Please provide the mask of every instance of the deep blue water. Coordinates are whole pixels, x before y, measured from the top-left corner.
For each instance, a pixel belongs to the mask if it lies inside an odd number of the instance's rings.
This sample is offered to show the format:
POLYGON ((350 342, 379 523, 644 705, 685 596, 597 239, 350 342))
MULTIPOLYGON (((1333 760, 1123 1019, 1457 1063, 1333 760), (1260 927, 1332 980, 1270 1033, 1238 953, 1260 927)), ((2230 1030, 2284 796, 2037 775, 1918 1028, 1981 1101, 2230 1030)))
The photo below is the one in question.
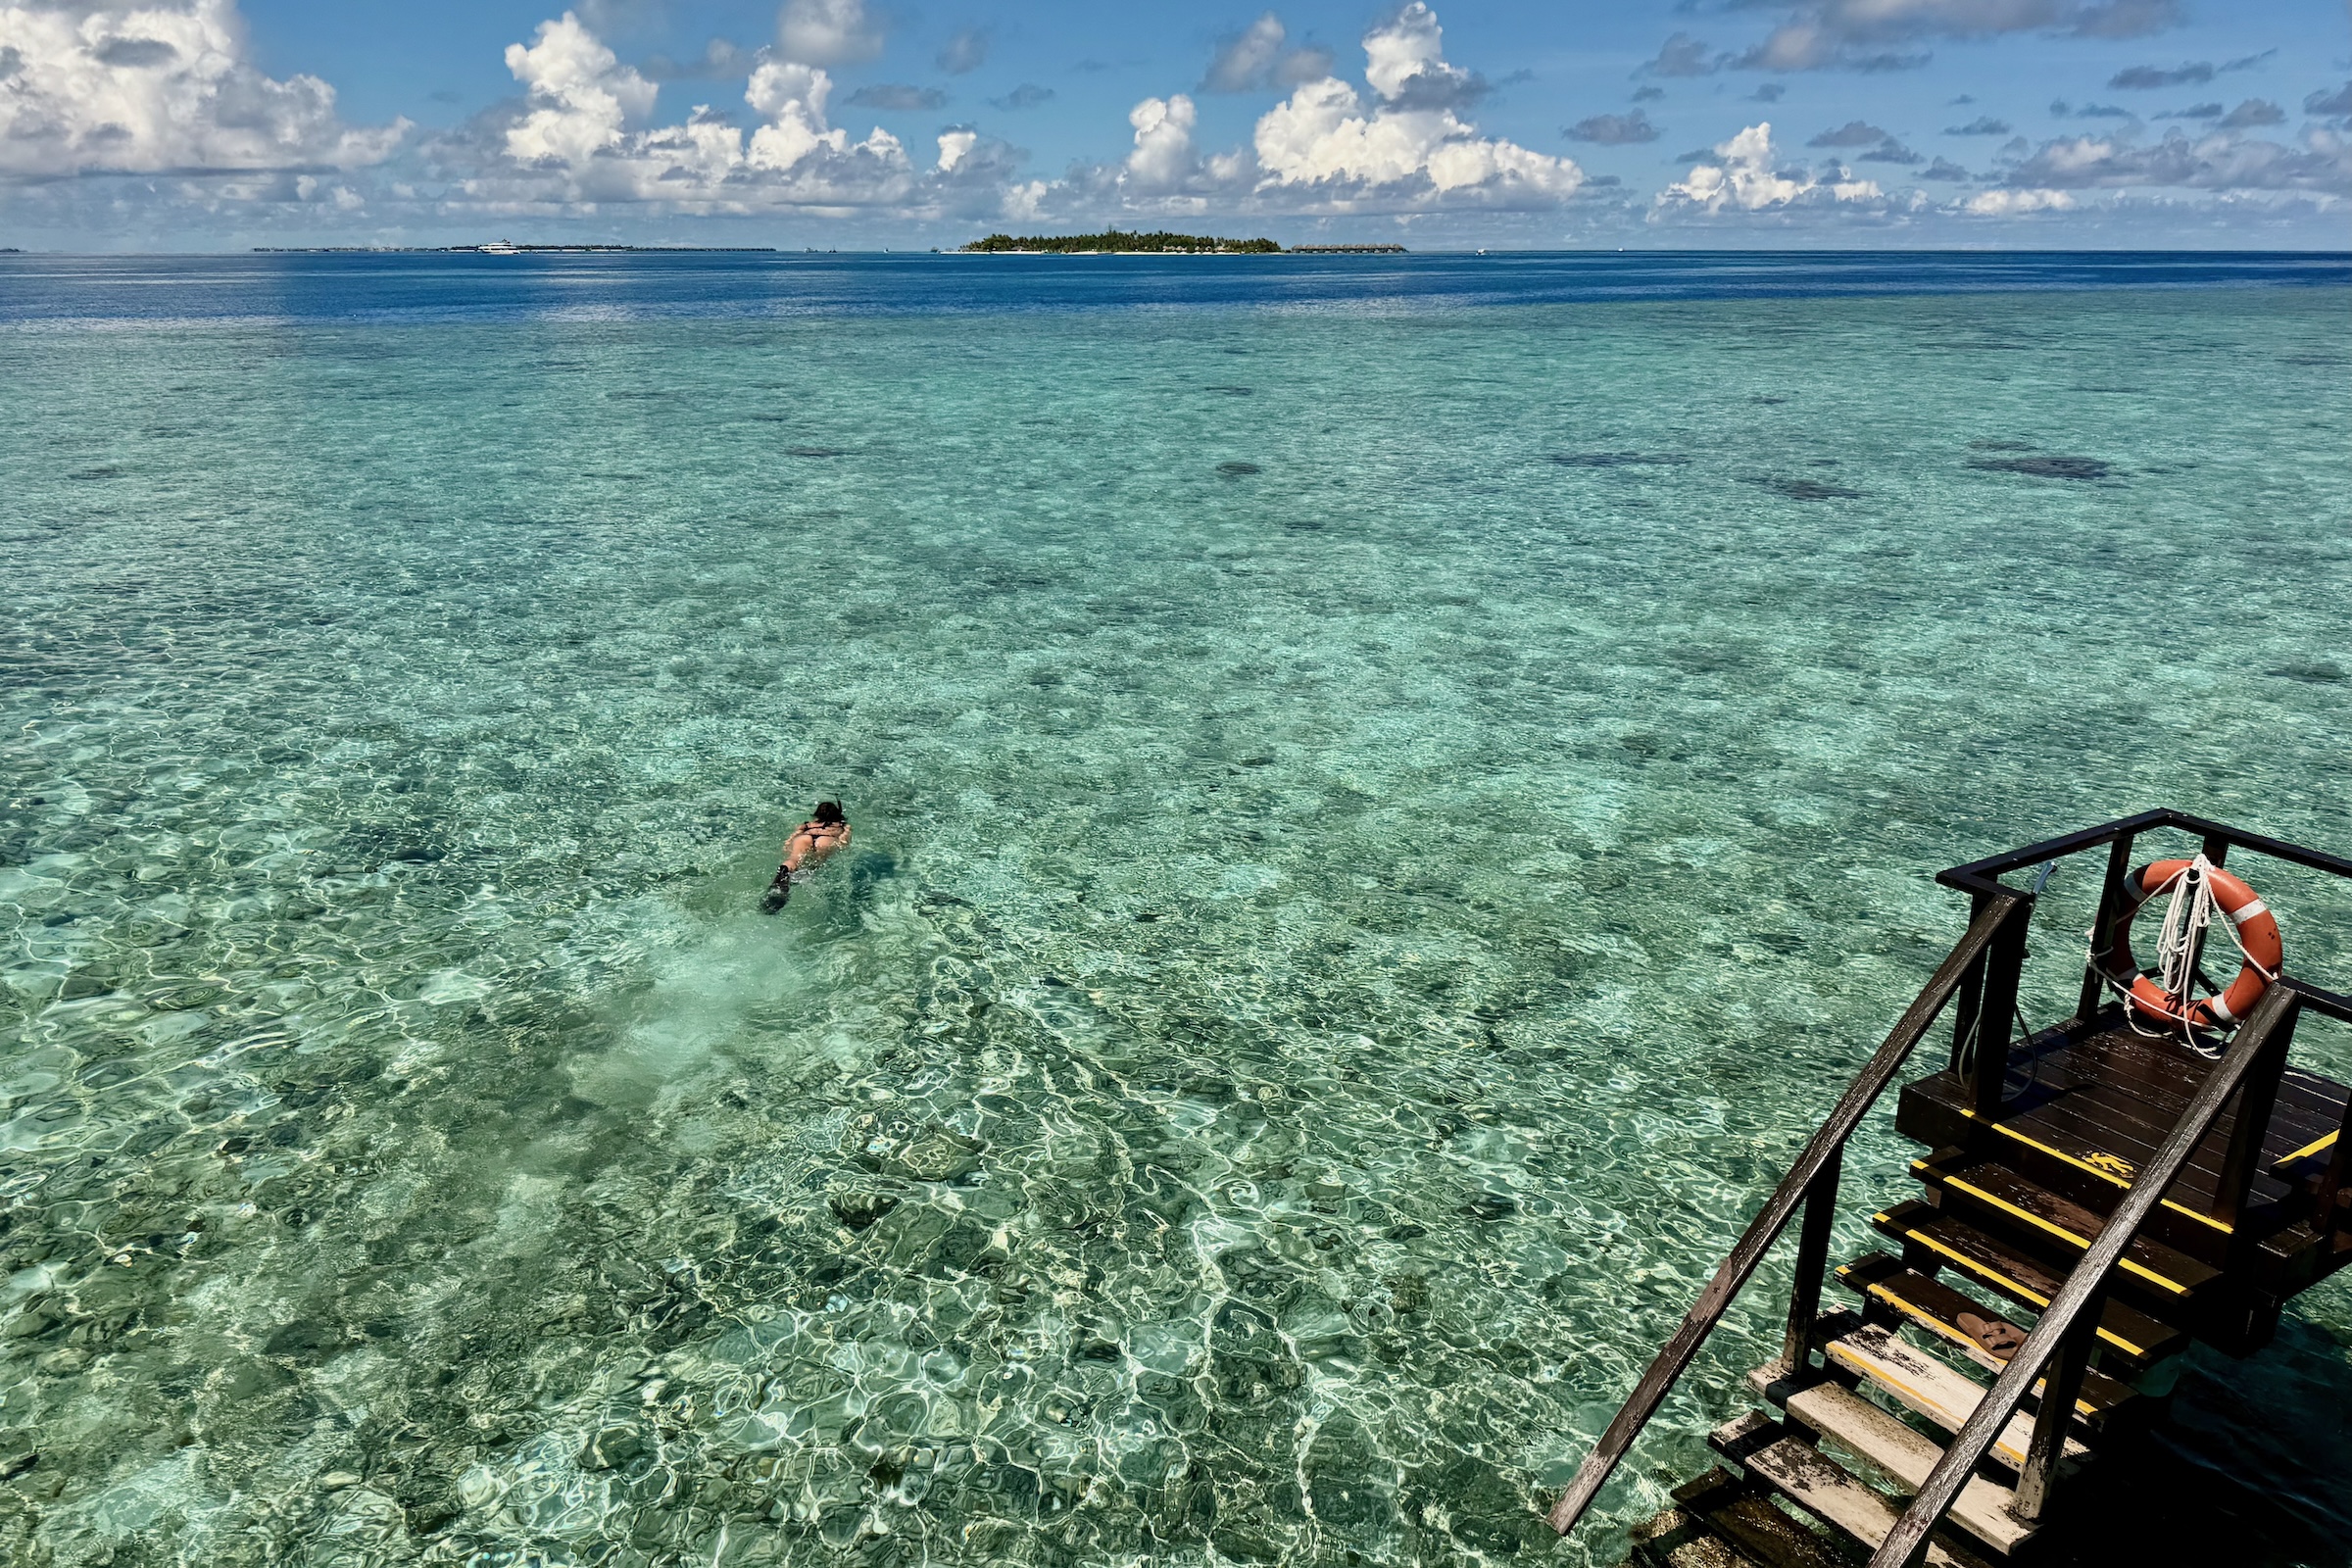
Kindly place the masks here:
POLYGON ((290 322, 512 320, 606 311, 633 318, 1197 308, 1273 309, 1412 304, 1431 309, 1576 303, 2103 290, 2343 286, 2352 281, 2352 255, 2301 253, 1930 252, 1518 253, 1357 257, 994 257, 805 253, 538 256, 282 254, 59 259, 0 255, 0 320, 272 318, 290 322))

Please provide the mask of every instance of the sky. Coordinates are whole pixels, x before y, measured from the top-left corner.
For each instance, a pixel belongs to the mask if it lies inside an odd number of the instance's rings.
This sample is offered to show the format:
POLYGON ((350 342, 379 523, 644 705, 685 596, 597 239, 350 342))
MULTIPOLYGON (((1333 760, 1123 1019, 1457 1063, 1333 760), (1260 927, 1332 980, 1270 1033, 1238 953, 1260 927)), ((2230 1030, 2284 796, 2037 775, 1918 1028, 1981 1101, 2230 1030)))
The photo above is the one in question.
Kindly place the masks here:
POLYGON ((570 10, 522 0, 0 0, 0 246, 77 251, 208 251, 271 246, 587 241, 837 248, 950 247, 984 234, 1162 227, 1298 243, 1378 241, 1448 248, 2021 247, 2352 248, 2352 15, 2341 0, 1689 0, 1669 4, 1458 0, 1170 5, 1063 0, 578 0, 570 10))

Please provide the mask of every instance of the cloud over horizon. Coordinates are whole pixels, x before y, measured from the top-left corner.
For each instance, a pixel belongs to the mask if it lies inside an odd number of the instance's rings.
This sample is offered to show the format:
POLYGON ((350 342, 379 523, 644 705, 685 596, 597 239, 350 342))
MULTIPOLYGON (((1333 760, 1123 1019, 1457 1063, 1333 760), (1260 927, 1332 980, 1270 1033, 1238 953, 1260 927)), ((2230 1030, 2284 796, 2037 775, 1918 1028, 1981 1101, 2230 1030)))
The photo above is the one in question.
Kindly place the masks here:
MULTIPOLYGON (((1016 159, 1004 145, 964 126, 940 133, 933 168, 919 171, 902 141, 878 125, 860 140, 828 120, 832 76, 820 66, 769 54, 752 71, 742 98, 760 121, 749 136, 707 105, 696 105, 682 124, 648 125, 660 86, 617 59, 572 11, 541 24, 532 42, 510 45, 505 61, 525 94, 521 113, 509 119, 493 155, 459 182, 464 197, 491 211, 591 211, 616 202, 704 215, 736 215, 797 208, 996 211, 1016 159)), ((888 104, 937 107, 930 90, 879 83, 868 92, 888 104)), ((830 23, 856 23, 855 6, 829 10, 830 23)))
POLYGON ((1390 209, 1466 204, 1528 207, 1553 206, 1573 195, 1584 177, 1575 162, 1531 151, 1505 139, 1484 137, 1457 113, 1484 90, 1479 78, 1444 60, 1439 18, 1422 0, 1414 0, 1363 36, 1369 97, 1336 75, 1302 83, 1256 123, 1252 145, 1262 174, 1258 195, 1277 193, 1340 212, 1376 204, 1390 209))
POLYGON ((381 163, 411 129, 405 118, 378 127, 350 127, 338 117, 335 88, 313 74, 270 78, 249 61, 243 21, 232 0, 0 7, 0 172, 43 179, 105 172, 213 173, 280 171, 347 171, 381 163))
POLYGON ((1275 12, 1268 10, 1244 30, 1222 39, 1197 90, 1213 93, 1238 93, 1284 89, 1330 74, 1334 57, 1328 50, 1310 46, 1289 46, 1287 29, 1275 12))
POLYGON ((1876 203, 1884 199, 1882 190, 1874 181, 1846 177, 1835 170, 1827 181, 1806 169, 1783 167, 1773 142, 1771 122, 1760 121, 1715 146, 1711 161, 1695 163, 1684 177, 1657 195, 1652 217, 1696 214, 1712 217, 1728 211, 1754 213, 1782 211, 1800 206, 1876 203))
POLYGON ((1913 70, 1925 65, 1935 42, 1982 40, 2010 34, 2031 33, 2082 39, 2119 39, 2147 35, 2178 25, 2184 18, 2180 0, 1825 0, 1788 8, 1768 37, 1735 59, 1739 69, 1780 72, 1913 70))
POLYGON ((584 0, 501 46, 513 92, 449 122, 428 108, 466 95, 418 92, 426 123, 351 124, 322 75, 264 72, 233 0, 0 0, 0 215, 24 223, 259 223, 366 234, 532 218, 614 231, 653 222, 769 219, 865 226, 1009 220, 1049 224, 1408 223, 1420 234, 1506 231, 1559 240, 1630 234, 1645 223, 1782 233, 1857 226, 1893 235, 1994 219, 2087 227, 2112 217, 2210 225, 2215 215, 2339 225, 2351 193, 2352 85, 2275 46, 2187 58, 2139 43, 2179 22, 2171 0, 1757 0, 1677 12, 1737 36, 1670 30, 1608 66, 1618 103, 1554 119, 1575 68, 1537 60, 1542 88, 1497 99, 1532 71, 1449 58, 1438 10, 1414 0, 1364 26, 1352 71, 1271 9, 1190 45, 1196 70, 1165 61, 1157 89, 1122 95, 1115 110, 1081 79, 1143 62, 1042 62, 1037 41, 984 17, 924 19, 877 0, 772 0, 770 41, 749 48, 697 26, 680 0, 584 0), (2017 134, 2045 109, 2019 85, 1950 80, 1960 44, 2080 60, 2055 79, 2072 89, 2046 107, 2059 135, 2017 134), (1936 120, 1848 75, 1929 70, 1936 120), (1809 155, 1785 158, 1772 122, 1729 119, 1739 105, 1774 102, 1774 120, 1802 119, 1809 155), (1039 178, 1001 132, 1013 123, 1040 139, 1064 172, 1039 178), (1663 167, 1661 122, 1722 137, 1663 167), (1604 176, 1525 142, 1555 135, 1610 168, 1604 176))

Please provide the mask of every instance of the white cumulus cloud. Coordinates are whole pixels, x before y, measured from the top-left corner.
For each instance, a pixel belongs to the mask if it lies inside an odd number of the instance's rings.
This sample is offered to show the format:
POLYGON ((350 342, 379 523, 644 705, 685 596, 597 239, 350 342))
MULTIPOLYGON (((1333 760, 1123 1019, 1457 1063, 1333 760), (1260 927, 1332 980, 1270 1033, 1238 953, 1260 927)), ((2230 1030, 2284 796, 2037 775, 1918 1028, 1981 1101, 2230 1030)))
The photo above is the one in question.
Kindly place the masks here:
POLYGON ((910 217, 996 211, 1004 204, 1020 155, 1004 143, 965 125, 939 134, 932 169, 918 171, 904 144, 878 125, 860 139, 829 121, 832 78, 824 68, 765 51, 745 84, 744 102, 758 122, 747 132, 705 104, 695 106, 682 123, 653 124, 660 86, 621 61, 572 11, 540 25, 532 43, 510 45, 505 60, 525 93, 502 133, 458 188, 464 205, 506 212, 591 211, 603 205, 635 204, 686 214, 747 214, 802 208, 876 211, 910 217))
POLYGON ((1659 193, 1654 211, 1694 210, 1712 215, 1726 211, 1764 212, 1805 204, 1877 202, 1884 194, 1874 181, 1837 177, 1825 182, 1809 170, 1781 168, 1772 140, 1769 121, 1746 127, 1714 148, 1715 161, 1693 164, 1684 178, 1659 193))
POLYGON ((847 129, 828 125, 825 106, 832 85, 826 73, 811 66, 770 60, 754 72, 745 95, 748 103, 767 120, 751 136, 747 162, 754 168, 786 174, 815 164, 830 177, 871 178, 902 173, 909 165, 899 141, 877 125, 862 142, 851 143, 847 129))
POLYGON ((319 166, 352 169, 389 157, 409 127, 405 120, 375 129, 347 127, 336 113, 334 88, 314 74, 270 78, 248 60, 244 27, 232 0, 153 4, 0 5, 0 172, 47 178, 96 172, 246 172, 319 166))
POLYGON ((1191 98, 1178 92, 1165 99, 1146 98, 1130 112, 1129 120, 1134 131, 1134 146, 1124 166, 1124 177, 1143 191, 1170 190, 1192 172, 1196 164, 1191 133, 1197 122, 1197 107, 1191 98))
POLYGON ((1484 84, 1443 59, 1439 20, 1427 5, 1415 0, 1363 37, 1369 98, 1339 76, 1326 76, 1303 83, 1256 123, 1253 139, 1261 195, 1318 199, 1337 208, 1360 208, 1368 203, 1412 206, 1466 204, 1547 207, 1572 196, 1584 177, 1575 162, 1528 150, 1501 138, 1483 138, 1457 112, 1484 84))
POLYGON ((654 108, 658 87, 624 65, 569 11, 560 19, 542 23, 533 45, 510 44, 504 62, 527 94, 532 109, 507 131, 507 155, 526 164, 579 165, 621 142, 627 121, 647 118, 654 108))

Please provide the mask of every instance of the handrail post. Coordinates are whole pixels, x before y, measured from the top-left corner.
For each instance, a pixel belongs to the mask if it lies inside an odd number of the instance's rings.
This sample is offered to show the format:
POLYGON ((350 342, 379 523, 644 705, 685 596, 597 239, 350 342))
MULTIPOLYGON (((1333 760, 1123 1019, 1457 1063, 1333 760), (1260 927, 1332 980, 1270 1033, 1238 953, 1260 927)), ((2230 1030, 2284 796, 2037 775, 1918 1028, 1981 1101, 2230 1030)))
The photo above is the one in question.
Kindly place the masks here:
POLYGON ((2231 1245, 2230 1272, 2237 1272, 2245 1259, 2240 1255, 2252 1229, 2239 1223, 2250 1200, 2252 1185, 2261 1164, 2263 1147, 2300 1010, 2300 996, 2290 996, 2285 1011, 2265 1042, 2238 1094, 2230 1139, 2223 1160, 2216 1189, 2218 1208, 2215 1217, 2234 1227, 2231 1245))
POLYGON ((1840 1181, 1843 1146, 1832 1152, 1806 1190, 1784 1348, 1788 1375, 1800 1381, 1808 1379, 1840 1181))
MULTIPOLYGON (((1953 1032, 1949 1064, 1951 1072, 1973 1080, 1977 1030, 1982 1006, 1985 970, 1985 958, 1981 953, 1962 977, 1953 1004, 1953 1032)), ((1989 894, 1972 894, 1970 917, 1972 925, 1984 914, 1991 902, 1989 894)))
POLYGON ((2112 944, 2112 927, 2121 907, 2123 882, 2129 871, 2135 835, 2125 834, 2113 842, 2102 883, 2076 1015, 2083 1023, 2094 1016, 2104 996, 2105 978, 2099 962, 2112 944))
POLYGON ((2010 1038, 2016 1015, 2016 1003, 2026 950, 2026 940, 2034 899, 2021 895, 2005 913, 1985 955, 1984 985, 1971 1081, 1971 1104, 1980 1115, 1997 1115, 2007 1073, 2010 1038))
POLYGON ((2330 1243, 2340 1226, 2338 1215, 2338 1197, 2352 1171, 2352 1100, 2348 1100, 2341 1116, 2328 1163, 2315 1195, 2313 1228, 2324 1243, 2330 1243))
POLYGON ((2104 1304, 2104 1291, 2092 1294, 2079 1320, 2064 1338, 2044 1374, 2043 1394, 2010 1511, 2021 1523, 2036 1523, 2046 1509, 2097 1333, 2104 1304))

